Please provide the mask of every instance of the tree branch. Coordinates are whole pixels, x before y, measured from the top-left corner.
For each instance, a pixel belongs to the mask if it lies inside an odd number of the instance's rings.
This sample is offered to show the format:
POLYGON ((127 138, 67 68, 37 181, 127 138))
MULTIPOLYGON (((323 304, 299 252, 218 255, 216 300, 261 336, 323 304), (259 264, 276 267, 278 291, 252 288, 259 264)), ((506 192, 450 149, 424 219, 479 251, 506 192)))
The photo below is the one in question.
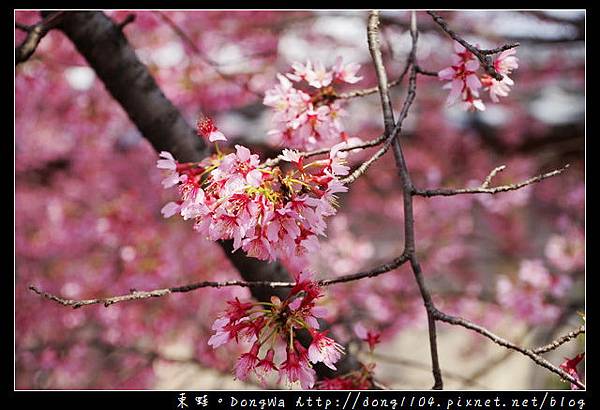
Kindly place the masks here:
POLYGON ((15 50, 15 66, 29 59, 36 49, 43 37, 60 22, 64 12, 53 12, 46 17, 41 21, 33 26, 27 26, 16 22, 15 27, 28 33, 25 39, 15 50))
POLYGON ((516 351, 528 357, 537 364, 548 369, 562 378, 576 385, 582 389, 586 389, 585 385, 575 378, 546 360, 537 354, 532 350, 521 347, 491 332, 485 328, 462 318, 448 315, 436 309, 433 312, 436 319, 451 324, 460 326, 474 331, 486 337, 499 345, 516 351))
POLYGON ((562 336, 546 345, 536 348, 531 351, 536 354, 541 354, 546 353, 553 350, 557 348, 563 344, 575 338, 581 334, 585 334, 585 325, 581 325, 577 330, 572 331, 567 334, 562 336))
POLYGON ((569 168, 570 164, 566 164, 565 166, 559 169, 533 177, 521 182, 513 184, 498 186, 490 188, 488 187, 491 180, 499 171, 503 170, 505 166, 499 167, 493 170, 488 176, 480 187, 474 188, 469 188, 455 189, 447 188, 424 190, 420 190, 414 189, 412 194, 426 197, 439 196, 450 196, 462 194, 477 194, 481 193, 492 194, 516 190, 554 176, 559 175, 569 168))
POLYGON ((443 383, 437 349, 437 339, 435 321, 431 312, 433 305, 429 292, 425 286, 422 276, 420 266, 416 257, 414 239, 414 224, 412 208, 412 195, 413 187, 404 157, 398 135, 402 124, 416 95, 416 81, 417 71, 416 52, 418 37, 416 22, 416 14, 413 10, 411 17, 411 30, 412 46, 407 66, 411 70, 408 93, 397 122, 394 127, 394 119, 387 81, 387 77, 383 63, 379 42, 379 15, 378 11, 372 11, 369 16, 368 33, 368 42, 377 77, 386 133, 389 139, 393 142, 395 159, 400 174, 403 190, 405 241, 404 255, 410 260, 412 269, 418 284, 426 309, 428 320, 428 326, 434 383, 433 389, 443 389, 443 383))
MULTIPOLYGON (((83 299, 79 300, 66 298, 45 292, 32 285, 29 286, 29 289, 41 296, 65 306, 71 307, 75 309, 84 306, 98 304, 102 304, 107 307, 113 304, 128 301, 140 300, 166 296, 175 293, 184 293, 207 287, 218 288, 235 286, 253 288, 262 288, 266 290, 283 289, 295 287, 296 282, 254 281, 247 281, 233 280, 220 282, 214 281, 205 281, 179 286, 145 291, 131 290, 129 294, 102 298, 83 299)), ((398 268, 408 260, 403 254, 393 260, 378 266, 370 270, 342 276, 330 279, 325 279, 317 281, 318 285, 322 287, 364 279, 375 277, 398 268)), ((285 297, 285 293, 281 293, 282 297, 285 297)))

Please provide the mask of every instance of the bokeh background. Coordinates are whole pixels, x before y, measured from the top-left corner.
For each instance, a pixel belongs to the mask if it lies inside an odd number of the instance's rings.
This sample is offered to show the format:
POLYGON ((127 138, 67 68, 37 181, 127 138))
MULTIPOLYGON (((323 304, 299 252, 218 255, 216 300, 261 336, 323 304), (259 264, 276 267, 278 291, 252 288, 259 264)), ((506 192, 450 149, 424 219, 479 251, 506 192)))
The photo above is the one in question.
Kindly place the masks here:
MULTIPOLYGON (((54 29, 41 42, 35 54, 15 71, 15 373, 16 389, 71 389, 258 388, 234 381, 230 370, 239 347, 227 345, 216 350, 207 345, 211 326, 229 296, 249 297, 245 289, 209 289, 157 299, 73 310, 45 300, 28 290, 29 284, 74 299, 127 293, 129 289, 154 289, 203 280, 226 280, 240 278, 218 246, 195 235, 189 221, 162 218, 160 208, 177 194, 161 188, 155 153, 64 34, 54 29)), ((519 69, 512 74, 516 86, 498 105, 487 101, 485 112, 467 112, 444 105, 447 94, 438 78, 419 76, 417 97, 402 132, 407 162, 418 188, 477 186, 495 166, 508 165, 494 182, 510 184, 571 163, 566 173, 518 191, 491 196, 481 195, 415 199, 417 247, 426 278, 441 309, 465 317, 525 346, 539 346, 581 325, 585 302, 584 230, 585 224, 585 11, 458 11, 440 13, 466 39, 487 49, 518 40, 519 69)), ((245 144, 266 158, 280 150, 266 139, 272 113, 261 103, 265 91, 276 83, 276 72, 288 72, 291 62, 320 61, 330 66, 338 55, 361 64, 362 81, 343 90, 347 91, 376 85, 366 41, 366 11, 133 11, 105 11, 118 23, 131 13, 136 17, 123 31, 166 95, 192 124, 201 113, 211 115, 232 144, 245 144)), ((352 351, 367 361, 375 360, 377 380, 393 389, 432 387, 424 307, 407 266, 377 278, 329 287, 324 302, 337 335, 345 342, 353 339, 352 326, 358 322, 382 332, 383 341, 371 358, 359 343, 351 343, 352 351)), ((390 153, 341 196, 339 214, 332 218, 313 266, 319 278, 352 273, 392 259, 402 251, 402 195, 390 153)), ((439 324, 439 346, 446 387, 504 389, 569 388, 557 376, 465 329, 439 324)), ((383 11, 381 16, 384 58, 391 80, 401 73, 410 48, 407 11, 383 11)), ((424 12, 418 12, 419 41, 418 62, 424 69, 436 71, 449 66, 453 43, 424 12)), ((383 123, 377 94, 347 101, 344 125, 349 135, 367 140, 380 135, 383 123)), ((583 336, 546 356, 556 365, 585 349, 583 336)), ((29 25, 41 20, 38 11, 16 11, 14 20, 29 25)), ((392 91, 394 106, 399 108, 406 88, 403 84, 392 91)), ((369 156, 369 152, 350 157, 353 165, 369 156)), ((15 28, 15 47, 26 35, 15 28)))

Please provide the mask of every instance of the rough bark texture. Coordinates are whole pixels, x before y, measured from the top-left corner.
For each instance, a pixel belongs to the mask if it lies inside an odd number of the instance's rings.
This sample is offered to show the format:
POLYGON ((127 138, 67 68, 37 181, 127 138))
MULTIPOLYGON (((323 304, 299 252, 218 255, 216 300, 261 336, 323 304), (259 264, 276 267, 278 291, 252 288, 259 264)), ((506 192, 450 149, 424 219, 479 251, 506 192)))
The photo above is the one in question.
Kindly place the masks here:
MULTIPOLYGON (((72 41, 77 49, 94 70, 109 92, 122 107, 142 134, 157 151, 168 150, 180 161, 199 161, 209 153, 208 148, 160 89, 144 64, 140 61, 119 27, 102 12, 66 12, 58 28, 72 41)), ((242 278, 247 281, 288 281, 292 279, 287 271, 278 263, 268 263, 247 257, 240 251, 232 252, 232 241, 220 241, 226 255, 239 272, 242 278)), ((252 295, 259 300, 269 300, 273 294, 284 298, 288 293, 287 289, 252 288, 252 295)), ((344 373, 358 368, 359 364, 355 357, 348 354, 338 363, 338 373, 344 373)), ((326 367, 320 365, 315 368, 320 377, 330 377, 334 374, 326 367)), ((304 334, 300 339, 305 345, 311 340, 304 334)), ((41 12, 45 17, 52 12, 41 12)))

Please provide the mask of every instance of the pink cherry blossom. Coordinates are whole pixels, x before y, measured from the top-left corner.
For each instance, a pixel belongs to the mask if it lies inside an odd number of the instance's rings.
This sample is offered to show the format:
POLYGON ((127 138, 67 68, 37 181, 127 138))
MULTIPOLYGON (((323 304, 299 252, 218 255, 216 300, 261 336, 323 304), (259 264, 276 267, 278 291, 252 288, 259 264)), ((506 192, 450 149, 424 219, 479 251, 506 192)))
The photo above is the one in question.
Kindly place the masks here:
POLYGON ((312 342, 308 350, 308 354, 309 360, 313 363, 322 362, 331 369, 337 370, 334 364, 339 360, 344 351, 343 346, 326 336, 326 332, 311 331, 311 334, 313 338, 312 342))
POLYGON ((357 323, 354 327, 354 331, 357 336, 362 340, 368 343, 369 348, 372 352, 376 344, 380 343, 380 339, 381 333, 370 330, 367 330, 362 323, 357 323))
POLYGON ((348 83, 353 84, 363 79, 363 77, 359 76, 356 76, 356 74, 360 68, 360 64, 354 63, 343 64, 343 59, 340 55, 336 60, 334 67, 333 66, 334 79, 348 83))
POLYGON ((168 218, 180 212, 181 206, 181 204, 178 204, 174 202, 168 202, 161 210, 161 214, 166 218, 168 218))
POLYGON ((274 112, 272 117, 273 127, 268 133, 274 143, 284 145, 292 148, 311 149, 330 145, 341 140, 347 139, 341 119, 347 115, 340 102, 336 97, 333 88, 333 83, 357 83, 362 77, 355 76, 361 65, 355 64, 344 65, 339 58, 331 69, 327 70, 321 62, 314 64, 308 60, 306 64, 292 63, 293 72, 285 75, 277 74, 279 83, 270 89, 266 91, 263 103, 272 108, 274 112), (299 88, 300 83, 306 83, 310 90, 303 90, 299 88), (292 81, 299 84, 294 85, 292 81))
POLYGON ((268 374, 274 371, 278 371, 278 368, 273 361, 275 352, 271 347, 267 352, 264 358, 259 360, 254 369, 257 376, 260 382, 263 386, 266 382, 265 378, 267 374, 268 374))
POLYGON ((502 52, 494 61, 494 67, 497 72, 503 76, 502 80, 497 80, 488 75, 482 76, 482 82, 484 86, 484 89, 489 90, 492 101, 499 102, 498 96, 505 97, 509 94, 510 88, 514 85, 514 81, 508 76, 514 69, 518 68, 518 59, 515 55, 517 50, 513 48, 502 52))
POLYGON ((235 377, 240 380, 246 380, 252 370, 254 370, 257 364, 258 360, 258 356, 260 345, 256 341, 252 346, 250 351, 241 355, 238 359, 234 368, 235 377))
MULTIPOLYGON (((308 362, 306 354, 301 351, 297 353, 298 344, 296 344, 296 350, 288 348, 287 353, 287 357, 280 367, 280 382, 282 379, 289 383, 299 381, 303 389, 309 389, 313 387, 316 380, 316 374, 308 362)), ((305 350, 301 345, 300 347, 305 350)))
POLYGON ((218 130, 211 118, 201 118, 197 123, 197 130, 198 134, 206 138, 211 142, 220 141, 225 141, 227 140, 223 133, 218 130))
MULTIPOLYGON (((577 365, 583 360, 585 353, 581 353, 571 359, 567 358, 566 357, 564 362, 559 367, 580 382, 580 377, 577 369, 577 365)), ((580 388, 576 385, 571 382, 571 390, 576 390, 580 388)))
POLYGON ((478 90, 482 85, 475 71, 479 68, 479 62, 474 55, 459 43, 454 42, 455 54, 453 57, 453 65, 438 72, 439 79, 450 81, 444 88, 450 88, 450 93, 447 99, 447 105, 453 104, 459 100, 463 101, 463 106, 467 109, 485 110, 485 106, 479 98, 478 90))

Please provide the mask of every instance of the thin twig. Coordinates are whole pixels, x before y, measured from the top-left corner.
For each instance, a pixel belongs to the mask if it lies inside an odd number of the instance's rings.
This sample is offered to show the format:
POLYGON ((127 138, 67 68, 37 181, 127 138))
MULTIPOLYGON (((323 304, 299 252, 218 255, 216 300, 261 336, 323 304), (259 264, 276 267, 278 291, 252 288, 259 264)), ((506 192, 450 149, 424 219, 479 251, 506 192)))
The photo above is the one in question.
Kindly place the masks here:
POLYGON ((427 70, 424 69, 418 65, 417 64, 416 69, 417 73, 423 75, 436 77, 438 76, 438 72, 427 70))
POLYGON ((498 53, 510 49, 520 46, 518 43, 507 44, 494 49, 480 49, 470 44, 455 32, 449 28, 447 22, 442 17, 431 11, 426 11, 440 27, 452 38, 463 46, 478 58, 485 70, 490 76, 499 81, 503 80, 503 75, 497 72, 491 58, 489 55, 498 53))
POLYGON ((528 357, 537 364, 559 375, 563 379, 568 381, 582 389, 586 388, 584 384, 572 376, 529 349, 523 348, 493 333, 487 329, 479 325, 473 323, 463 318, 452 316, 435 309, 434 312, 435 319, 441 321, 451 324, 460 326, 474 331, 490 339, 496 344, 516 351, 528 357))
POLYGON ((15 22, 15 28, 25 32, 31 32, 33 29, 33 27, 29 25, 24 24, 19 22, 15 22))
MULTIPOLYGON (((348 99, 370 95, 377 93, 379 90, 379 86, 372 87, 345 93, 335 95, 335 99, 348 99)), ((409 68, 408 64, 403 71, 397 79, 389 83, 388 86, 389 88, 399 85, 402 81, 409 68)))
MULTIPOLYGON (((116 303, 166 296, 175 293, 184 293, 207 287, 218 288, 229 287, 233 286, 246 287, 287 288, 291 288, 295 286, 296 282, 246 281, 234 280, 221 282, 211 281, 206 281, 198 282, 181 286, 144 291, 133 290, 128 294, 103 298, 81 299, 83 300, 69 299, 45 292, 32 285, 28 286, 30 290, 45 298, 56 302, 64 306, 69 306, 75 309, 84 306, 98 304, 102 304, 106 307, 116 303)), ((389 262, 385 263, 367 271, 341 276, 336 278, 319 280, 317 282, 319 286, 328 286, 336 284, 359 280, 364 278, 375 277, 398 268, 407 261, 406 256, 402 255, 389 262)))
POLYGON ((450 196, 462 194, 477 194, 481 193, 490 194, 497 194, 495 193, 517 190, 526 186, 539 182, 543 180, 563 173, 571 165, 567 164, 565 166, 559 169, 533 177, 521 182, 513 184, 498 186, 490 188, 488 186, 491 179, 495 174, 496 169, 492 172, 480 187, 472 188, 467 188, 457 189, 447 188, 423 190, 414 189, 413 194, 426 197, 439 196, 450 196))
POLYGON ((585 325, 581 325, 580 328, 570 332, 553 341, 546 345, 536 348, 531 351, 536 354, 541 354, 546 353, 553 350, 557 348, 563 344, 575 338, 581 334, 585 334, 585 325))
POLYGON ((29 59, 33 54, 37 48, 42 38, 53 28, 58 24, 59 24, 64 12, 60 11, 52 14, 33 26, 26 26, 18 23, 14 23, 17 28, 27 31, 28 34, 24 41, 15 49, 15 66, 29 59))
POLYGON ((341 182, 347 185, 354 182, 367 171, 369 167, 387 152, 390 147, 392 143, 392 139, 388 138, 385 144, 373 155, 366 161, 364 162, 355 170, 349 175, 341 180, 341 182))
POLYGON ((480 187, 484 189, 488 188, 489 184, 490 184, 492 179, 500 172, 506 169, 506 165, 502 165, 493 169, 490 173, 485 179, 481 186, 480 187))

